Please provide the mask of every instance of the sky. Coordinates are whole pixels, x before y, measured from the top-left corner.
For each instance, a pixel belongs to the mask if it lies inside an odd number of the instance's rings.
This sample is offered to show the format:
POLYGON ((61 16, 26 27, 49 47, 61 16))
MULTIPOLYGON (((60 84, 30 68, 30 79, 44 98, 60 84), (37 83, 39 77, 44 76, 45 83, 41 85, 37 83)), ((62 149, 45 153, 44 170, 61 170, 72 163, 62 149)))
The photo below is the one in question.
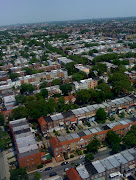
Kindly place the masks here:
POLYGON ((0 0, 0 26, 5 25, 28 23, 43 22, 53 21, 74 20, 85 19, 100 18, 117 17, 121 17, 136 16, 136 0, 0 0))

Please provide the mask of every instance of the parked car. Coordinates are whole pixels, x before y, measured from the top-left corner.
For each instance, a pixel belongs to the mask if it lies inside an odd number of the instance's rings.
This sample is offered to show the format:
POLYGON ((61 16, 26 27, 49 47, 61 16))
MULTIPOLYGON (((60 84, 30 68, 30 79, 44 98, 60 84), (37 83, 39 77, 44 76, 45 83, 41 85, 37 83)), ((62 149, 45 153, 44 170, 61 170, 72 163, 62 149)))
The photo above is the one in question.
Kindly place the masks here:
POLYGON ((75 166, 76 167, 80 166, 81 164, 80 163, 76 163, 75 166))
POLYGON ((51 172, 50 175, 50 177, 55 176, 58 174, 55 172, 51 172))
POLYGON ((66 165, 70 163, 66 161, 64 162, 62 162, 61 165, 66 165))
POLYGON ((47 171, 52 169, 52 167, 48 167, 44 170, 47 171))
POLYGON ((78 158, 81 159, 86 158, 84 157, 86 156, 82 155, 78 158))
POLYGON ((44 171, 42 170, 38 170, 39 173, 42 173, 44 171))

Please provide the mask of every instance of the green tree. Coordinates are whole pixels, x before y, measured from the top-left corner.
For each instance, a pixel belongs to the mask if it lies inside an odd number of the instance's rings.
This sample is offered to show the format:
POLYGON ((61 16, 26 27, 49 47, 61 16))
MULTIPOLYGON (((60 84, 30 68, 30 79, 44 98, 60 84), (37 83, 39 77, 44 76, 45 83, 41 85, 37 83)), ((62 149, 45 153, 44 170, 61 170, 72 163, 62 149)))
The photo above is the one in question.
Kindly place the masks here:
POLYGON ((83 104, 88 103, 91 97, 91 96, 90 92, 86 89, 83 89, 77 92, 77 101, 79 104, 83 104))
POLYGON ((12 80, 18 79, 17 78, 19 75, 16 73, 11 73, 10 75, 9 73, 9 78, 12 80))
POLYGON ((87 146, 87 152, 94 153, 98 152, 98 149, 100 145, 100 141, 98 140, 96 136, 94 136, 94 138, 87 146))
POLYGON ((48 96, 48 90, 47 89, 43 89, 42 88, 41 93, 44 98, 47 98, 48 96))
POLYGON ((15 169, 11 170, 10 175, 10 180, 28 180, 29 179, 27 173, 25 169, 21 168, 17 169, 15 169))
POLYGON ((25 83, 21 85, 20 90, 20 91, 22 94, 26 92, 30 93, 34 91, 35 89, 33 85, 31 84, 30 84, 25 83))
POLYGON ((0 113, 0 126, 3 126, 5 121, 4 117, 2 113, 0 113))
POLYGON ((96 112, 96 121, 99 123, 105 123, 106 117, 106 113, 103 108, 99 108, 96 112))
POLYGON ((22 118, 27 117, 27 111, 25 107, 23 106, 18 106, 17 108, 13 109, 12 114, 12 118, 14 119, 18 119, 22 118))
POLYGON ((39 88, 42 89, 42 88, 46 88, 47 86, 47 82, 45 81, 41 83, 39 88))
POLYGON ((72 80, 75 81, 79 81, 84 79, 87 78, 87 74, 85 72, 81 71, 82 72, 74 73, 72 76, 72 80))
POLYGON ((92 153, 90 152, 86 154, 85 157, 85 161, 89 163, 94 159, 94 157, 92 153))
POLYGON ((62 90, 62 92, 64 95, 68 95, 72 90, 72 85, 70 84, 66 84, 68 83, 60 85, 60 90, 62 90))
POLYGON ((61 83, 61 79, 55 79, 52 81, 52 85, 60 85, 61 83))
POLYGON ((40 180, 42 176, 41 175, 39 172, 36 172, 34 175, 34 180, 40 180))
POLYGON ((131 148, 135 146, 136 146, 136 125, 132 125, 134 126, 131 126, 131 128, 128 132, 123 138, 122 141, 125 147, 127 148, 131 148))
POLYGON ((26 96, 22 95, 19 95, 15 96, 15 98, 18 104, 24 104, 26 101, 26 96))

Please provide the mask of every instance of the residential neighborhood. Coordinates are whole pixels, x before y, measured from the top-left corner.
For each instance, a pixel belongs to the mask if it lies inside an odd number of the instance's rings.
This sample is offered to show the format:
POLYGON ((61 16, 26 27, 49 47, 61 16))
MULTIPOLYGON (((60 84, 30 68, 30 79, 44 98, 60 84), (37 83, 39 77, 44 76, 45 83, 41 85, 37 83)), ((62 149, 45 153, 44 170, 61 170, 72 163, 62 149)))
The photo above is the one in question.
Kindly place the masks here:
POLYGON ((1 26, 0 29, 0 152, 0 179, 5 180, 18 180, 18 176, 22 180, 48 180, 119 180, 136 179, 136 31, 135 27, 136 23, 136 18, 113 18, 108 19, 67 22, 38 23, 8 26, 1 26))

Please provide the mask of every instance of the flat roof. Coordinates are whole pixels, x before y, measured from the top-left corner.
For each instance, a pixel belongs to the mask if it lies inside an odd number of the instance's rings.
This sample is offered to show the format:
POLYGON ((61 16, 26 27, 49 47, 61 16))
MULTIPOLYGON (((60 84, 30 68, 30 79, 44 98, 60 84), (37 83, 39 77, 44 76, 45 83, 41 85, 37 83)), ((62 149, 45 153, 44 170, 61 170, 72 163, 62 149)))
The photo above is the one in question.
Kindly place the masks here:
POLYGON ((79 135, 76 133, 72 133, 71 135, 73 138, 74 139, 79 138, 79 135))
POLYGON ((76 134, 80 135, 78 136, 81 137, 87 135, 83 132, 80 132, 76 134))
POLYGON ((121 152, 121 153, 125 158, 126 159, 128 160, 126 161, 130 161, 134 160, 134 157, 130 154, 128 150, 124 151, 121 152))
POLYGON ((82 179, 86 179, 90 177, 89 174, 84 165, 83 165, 76 167, 76 169, 82 179))
POLYGON ((93 133, 88 130, 84 130, 83 132, 87 135, 89 135, 93 133))
POLYGON ((98 173, 101 173, 105 171, 105 168, 104 167, 99 160, 92 162, 93 167, 94 166, 98 173))
POLYGON ((114 156, 110 156, 106 159, 112 164, 113 167, 117 167, 121 165, 120 164, 114 156))
POLYGON ((96 109, 91 105, 90 105, 85 108, 89 109, 89 111, 94 111, 96 109))
POLYGON ((97 133, 98 132, 94 127, 93 129, 89 129, 89 131, 93 133, 97 133))
POLYGON ((118 160, 120 164, 126 164, 128 161, 119 153, 113 156, 118 160))
POLYGON ((103 165, 106 170, 114 169, 113 168, 113 167, 111 163, 106 159, 108 158, 101 160, 100 161, 102 165, 103 165))

